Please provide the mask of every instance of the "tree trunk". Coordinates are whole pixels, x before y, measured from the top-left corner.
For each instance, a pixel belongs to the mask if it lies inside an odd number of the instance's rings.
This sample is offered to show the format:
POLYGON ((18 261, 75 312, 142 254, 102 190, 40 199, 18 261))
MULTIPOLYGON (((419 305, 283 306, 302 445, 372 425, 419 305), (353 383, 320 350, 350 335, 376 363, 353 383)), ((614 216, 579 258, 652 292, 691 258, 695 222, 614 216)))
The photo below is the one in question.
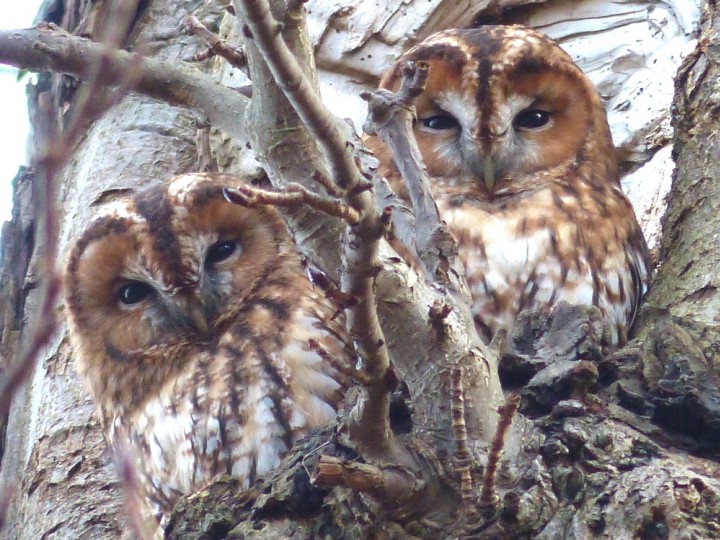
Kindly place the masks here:
MULTIPOLYGON (((362 125, 364 110, 358 91, 374 87, 377 78, 402 50, 438 29, 486 23, 529 23, 559 40, 593 79, 607 101, 614 135, 626 158, 628 190, 644 195, 635 208, 661 263, 636 332, 638 339, 599 367, 601 375, 597 396, 553 402, 548 410, 523 409, 506 441, 497 490, 504 497, 495 516, 480 516, 471 532, 481 538, 518 537, 553 538, 720 538, 716 517, 720 511, 718 392, 718 281, 720 276, 718 199, 717 84, 718 11, 713 3, 705 4, 698 48, 686 58, 675 81, 674 138, 669 124, 672 78, 699 14, 693 5, 580 1, 569 14, 566 3, 528 6, 522 1, 461 3, 453 2, 394 2, 382 11, 369 2, 347 2, 346 10, 319 0, 308 2, 309 25, 323 96, 332 109, 362 125), (677 166, 665 212, 662 178, 671 177, 670 149, 677 166), (627 36, 643 38, 623 48, 627 36)), ((63 324, 44 348, 28 382, 16 389, 0 451, 0 513, 7 502, 2 538, 117 538, 129 531, 120 481, 104 442, 95 407, 75 371, 63 324)), ((335 437, 326 430, 305 442, 269 481, 241 494, 231 480, 223 479, 197 499, 182 502, 168 533, 172 538, 227 537, 435 537, 444 535, 432 526, 439 508, 423 508, 409 521, 386 515, 374 501, 346 488, 313 489, 298 496, 297 484, 315 448, 335 437)), ((100 204, 136 188, 197 168, 196 130, 211 114, 131 93, 89 126, 57 179, 61 255, 100 204)), ((4 307, 1 366, 7 371, 27 338, 29 325, 47 315, 38 304, 43 270, 37 263, 43 240, 34 210, 41 185, 32 168, 16 177, 14 219, 3 230, 1 291, 4 307)), ((159 0, 141 3, 126 41, 129 49, 178 63, 204 49, 201 40, 180 30, 187 10, 231 40, 240 35, 235 18, 224 11, 226 2, 174 2, 159 0)), ((418 367, 431 356, 434 345, 411 341, 417 329, 383 306, 422 301, 400 298, 407 280, 393 268, 379 287, 382 322, 392 337, 390 347, 404 348, 418 367)), ((213 150, 222 171, 235 172, 258 166, 245 148, 251 143, 261 161, 273 160, 273 133, 249 124, 247 139, 214 129, 213 150)), ((339 267, 339 228, 322 227, 316 214, 302 210, 288 217, 303 252, 333 273, 339 267)), ((449 385, 424 388, 408 373, 409 390, 429 402, 415 422, 450 425, 449 385)), ((92 35, 94 15, 105 2, 77 2, 63 20, 68 29, 92 35)), ((243 86, 244 76, 217 58, 196 64, 228 86, 243 86)), ((286 167, 305 177, 309 155, 319 155, 315 142, 294 142, 286 167)), ((39 85, 30 97, 37 116, 47 113, 39 105, 51 88, 39 85)), ((61 107, 74 99, 61 93, 56 78, 51 92, 61 107)), ((488 423, 480 419, 473 437, 488 441, 488 423)), ((491 370, 487 402, 496 404, 500 398, 492 393, 496 370, 491 370)), ((255 91, 273 83, 255 73, 255 91)), ((532 388, 522 390, 526 404, 537 396, 532 388)), ((288 104, 281 99, 270 108, 276 114, 288 104)), ((252 113, 255 120, 272 114, 268 109, 252 113)))

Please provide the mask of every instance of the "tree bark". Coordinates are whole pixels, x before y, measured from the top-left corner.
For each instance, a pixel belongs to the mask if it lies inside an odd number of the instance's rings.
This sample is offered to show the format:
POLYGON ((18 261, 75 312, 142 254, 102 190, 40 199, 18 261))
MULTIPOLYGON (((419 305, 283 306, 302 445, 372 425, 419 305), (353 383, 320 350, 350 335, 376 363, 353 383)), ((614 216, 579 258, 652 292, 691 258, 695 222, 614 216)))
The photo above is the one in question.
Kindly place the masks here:
MULTIPOLYGON (((631 188, 652 193, 639 217, 664 215, 661 241, 656 218, 643 224, 659 242, 661 263, 636 333, 639 338, 613 358, 595 361, 548 358, 550 348, 512 351, 529 363, 542 364, 545 374, 521 390, 524 406, 505 439, 496 489, 502 499, 494 512, 472 516, 454 515, 450 505, 461 497, 454 479, 444 479, 436 507, 419 507, 411 518, 384 513, 383 503, 350 489, 309 486, 308 472, 320 464, 317 448, 331 442, 333 457, 352 462, 343 442, 329 428, 304 441, 270 480, 242 493, 230 479, 223 479, 198 496, 182 501, 168 533, 171 538, 281 538, 340 537, 435 538, 462 532, 480 537, 587 538, 719 537, 720 499, 718 361, 719 192, 717 97, 718 10, 712 2, 704 5, 699 44, 684 62, 675 81, 674 138, 669 127, 670 104, 660 100, 681 55, 661 55, 689 38, 697 12, 685 4, 579 2, 570 22, 565 4, 517 8, 523 1, 473 3, 442 2, 394 2, 381 11, 368 2, 349 2, 343 10, 319 0, 308 3, 310 38, 303 46, 314 51, 323 95, 335 111, 360 123, 363 107, 355 95, 367 88, 400 51, 438 29, 481 22, 525 22, 549 33, 567 47, 608 98, 612 127, 633 171, 631 188), (658 168, 635 168, 655 154, 666 177, 672 165, 665 151, 672 142, 677 169, 664 213, 662 186, 651 178, 658 168), (641 51, 610 46, 606 31, 616 36, 646 27, 663 29, 645 33, 641 51), (592 43, 593 32, 606 36, 592 43), (636 92, 646 87, 645 102, 636 92)), ((7 500, 2 538, 116 538, 128 533, 120 481, 105 446, 94 405, 75 373, 63 325, 45 348, 29 381, 16 392, 0 448, 0 516, 7 500)), ((100 204, 130 190, 197 168, 196 126, 219 112, 190 109, 138 94, 129 94, 89 127, 60 175, 57 206, 62 224, 60 255, 100 204)), ((431 337, 412 339, 425 331, 428 301, 415 277, 386 262, 386 271, 378 286, 380 316, 392 349, 404 351, 404 371, 411 393, 426 401, 415 418, 416 437, 400 438, 424 457, 438 442, 417 434, 423 426, 450 426, 450 379, 420 379, 418 368, 446 350, 431 337), (411 319, 398 317, 398 304, 424 308, 411 319)), ((2 367, 7 370, 27 333, 25 325, 44 315, 38 308, 38 250, 43 240, 36 232, 33 191, 38 185, 31 169, 16 177, 13 221, 4 228, 0 290, 3 300, 2 367)), ((222 171, 237 172, 258 166, 246 147, 252 145, 261 162, 281 163, 269 174, 279 183, 286 169, 305 179, 317 171, 308 166, 321 154, 315 141, 301 130, 283 96, 273 102, 253 100, 253 124, 213 131, 213 148, 222 171), (259 128, 258 119, 277 118, 277 129, 259 128), (277 141, 303 151, 286 152, 277 141), (290 130, 297 139, 279 137, 290 130)), ((172 2, 160 0, 144 4, 127 41, 129 49, 174 64, 204 49, 201 41, 180 31, 187 10, 231 40, 238 40, 239 26, 219 2, 172 2)), ((288 216, 303 252, 333 274, 338 269, 341 227, 305 209, 288 216)), ((195 65, 228 86, 243 86, 245 77, 218 58, 195 65)), ((481 455, 491 438, 489 421, 479 420, 469 438, 482 442, 473 450, 481 455)), ((272 84, 268 73, 256 66, 253 79, 255 93, 272 84)), ((76 19, 86 26, 101 2, 87 3, 76 19)), ((579 313, 578 318, 593 327, 593 314, 579 313)), ((527 322, 552 329, 552 320, 527 322)), ((498 394, 485 397, 495 407, 501 400, 498 394)), ((498 378, 492 359, 489 379, 498 378)), ((42 87, 30 96, 37 103, 42 87)), ((448 462, 448 454, 430 456, 448 462)), ((568 329, 560 336, 575 339, 568 329)))

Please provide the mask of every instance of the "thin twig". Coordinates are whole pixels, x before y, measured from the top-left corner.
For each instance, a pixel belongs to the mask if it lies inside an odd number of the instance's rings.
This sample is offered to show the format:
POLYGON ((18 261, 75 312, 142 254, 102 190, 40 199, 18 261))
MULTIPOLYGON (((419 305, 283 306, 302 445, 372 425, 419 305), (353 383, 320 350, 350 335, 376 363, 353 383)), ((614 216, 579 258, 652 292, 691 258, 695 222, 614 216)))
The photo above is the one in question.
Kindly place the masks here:
MULTIPOLYGON (((357 303, 358 299, 351 295, 342 291, 324 272, 308 263, 307 269, 311 282, 315 285, 321 288, 328 298, 332 300, 340 309, 345 310, 357 303)), ((334 315, 333 319, 337 318, 334 315)))
POLYGON ((57 322, 55 314, 55 308, 61 289, 61 281, 56 269, 58 227, 55 206, 55 175, 68 156, 68 148, 58 133, 49 97, 45 93, 38 103, 42 125, 36 126, 37 135, 45 141, 45 150, 41 155, 35 167, 35 175, 33 181, 33 202, 38 211, 38 236, 43 240, 35 244, 40 246, 38 258, 42 278, 40 286, 38 301, 38 315, 26 334, 16 358, 7 367, 0 382, 0 417, 5 417, 8 413, 14 396, 24 382, 28 380, 34 371, 39 354, 54 334, 57 322))
POLYGON ((323 360, 326 363, 343 375, 352 379, 362 384, 367 384, 366 377, 364 373, 353 366, 346 363, 331 354, 315 339, 309 339, 309 347, 318 354, 323 360))
MULTIPOLYGON (((242 50, 231 46, 201 23, 199 19, 193 15, 188 15, 184 22, 186 27, 191 35, 198 35, 207 43, 209 47, 207 55, 203 55, 205 59, 217 54, 225 59, 232 66, 243 70, 247 65, 247 58, 242 50)), ((196 54, 195 60, 198 59, 196 54)))
MULTIPOLYGON (((6 416, 13 396, 24 381, 28 379, 34 370, 41 351, 47 345, 56 329, 56 306, 61 288, 61 281, 57 265, 57 256, 60 225, 58 221, 57 200, 57 175, 72 154, 74 146, 83 134, 87 125, 102 115, 119 97, 121 93, 137 81, 135 69, 140 57, 130 56, 125 70, 115 74, 115 84, 120 88, 114 92, 105 92, 107 81, 104 77, 106 67, 112 60, 111 48, 117 48, 125 38, 128 29, 136 12, 137 0, 112 4, 98 38, 103 43, 94 50, 95 54, 85 58, 82 71, 88 82, 77 96, 74 112, 63 133, 58 132, 48 94, 42 94, 38 102, 40 125, 36 126, 36 132, 43 138, 44 148, 38 154, 34 167, 33 199, 38 212, 38 235, 35 244, 39 246, 38 257, 40 272, 42 278, 34 327, 27 333, 22 347, 15 361, 6 371, 6 378, 0 386, 0 416, 6 416)), ((51 27, 40 27, 37 32, 54 31, 51 27)), ((142 528, 137 528, 141 538, 151 538, 142 534, 142 528)), ((131 466, 123 468, 123 479, 127 469, 132 473, 131 466)))
POLYGON ((484 473, 482 488, 479 504, 480 508, 485 508, 494 507, 497 503, 498 499, 495 493, 495 482, 497 469, 504 444, 505 436, 512 422, 513 417, 520 403, 520 394, 512 393, 507 396, 505 405, 501 406, 498 411, 500 416, 493 441, 489 451, 488 460, 484 473))
POLYGON ((474 490, 474 483, 471 472, 472 459, 468 446, 468 435, 465 420, 465 398, 462 380, 463 374, 462 366, 454 366, 451 371, 451 400, 452 422, 456 447, 453 457, 453 469, 460 479, 460 489, 464 508, 466 512, 472 508, 475 499, 474 490))
POLYGON ((301 119, 323 148, 329 160, 334 181, 346 192, 347 204, 359 213, 358 225, 348 228, 344 249, 344 271, 341 276, 341 288, 358 299, 358 303, 347 311, 347 324, 363 364, 363 369, 369 378, 364 399, 358 404, 357 415, 353 416, 357 428, 353 437, 365 448, 383 449, 392 436, 389 423, 390 392, 385 380, 390 363, 386 342, 378 319, 374 285, 378 264, 378 249, 383 230, 375 207, 374 194, 363 185, 368 184, 363 178, 355 161, 354 149, 345 136, 338 121, 326 108, 281 35, 281 26, 272 15, 267 0, 235 0, 236 11, 242 14, 247 24, 246 34, 252 38, 277 83, 301 119))
MULTIPOLYGON (((106 93, 103 75, 109 49, 103 46, 97 56, 92 56, 85 70, 89 82, 78 91, 74 113, 62 134, 58 133, 56 124, 50 119, 54 118, 49 102, 39 101, 44 126, 37 126, 36 131, 44 137, 44 148, 38 155, 34 168, 36 172, 33 194, 39 212, 40 250, 38 258, 43 278, 39 294, 40 316, 37 317, 35 325, 27 335, 17 359, 6 371, 4 379, 0 384, 0 416, 8 412, 12 396, 33 371, 40 352, 53 335, 57 322, 54 312, 61 288, 57 264, 57 246, 59 234, 59 226, 56 208, 56 176, 72 153, 73 147, 83 134, 87 125, 102 115, 118 98, 121 92, 134 84, 134 69, 129 69, 118 78, 119 89, 114 93, 106 93)), ((137 0, 112 7, 106 19, 113 22, 102 27, 99 38, 108 46, 117 47, 123 39, 137 7, 137 0)), ((132 68, 137 62, 136 56, 128 67, 132 68)))
POLYGON ((344 190, 340 189, 336 183, 331 179, 326 176, 323 172, 319 171, 315 171, 312 177, 312 179, 323 187, 324 187, 328 194, 332 196, 337 198, 344 197, 346 194, 344 190))
POLYGON ((247 186, 240 186, 224 189, 225 197, 229 202, 243 206, 269 205, 283 207, 294 207, 306 205, 326 214, 343 220, 350 225, 356 225, 360 219, 356 210, 336 199, 329 198, 310 191, 299 184, 290 184, 281 192, 275 192, 247 186))

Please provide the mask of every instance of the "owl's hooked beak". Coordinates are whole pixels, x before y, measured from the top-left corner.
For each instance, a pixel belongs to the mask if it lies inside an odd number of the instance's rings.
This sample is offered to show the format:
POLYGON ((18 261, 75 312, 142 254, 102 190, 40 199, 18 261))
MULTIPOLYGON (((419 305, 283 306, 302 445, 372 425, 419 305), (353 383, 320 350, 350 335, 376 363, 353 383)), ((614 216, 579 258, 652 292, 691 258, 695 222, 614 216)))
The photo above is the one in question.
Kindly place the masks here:
POLYGON ((488 153, 483 159, 484 165, 483 177, 484 183, 488 191, 488 193, 492 195, 494 190, 495 184, 495 171, 494 162, 491 154, 488 153))
POLYGON ((183 310, 187 318, 188 323, 198 332, 202 335, 208 335, 210 331, 210 327, 206 313, 205 305, 202 299, 192 294, 185 296, 183 310))

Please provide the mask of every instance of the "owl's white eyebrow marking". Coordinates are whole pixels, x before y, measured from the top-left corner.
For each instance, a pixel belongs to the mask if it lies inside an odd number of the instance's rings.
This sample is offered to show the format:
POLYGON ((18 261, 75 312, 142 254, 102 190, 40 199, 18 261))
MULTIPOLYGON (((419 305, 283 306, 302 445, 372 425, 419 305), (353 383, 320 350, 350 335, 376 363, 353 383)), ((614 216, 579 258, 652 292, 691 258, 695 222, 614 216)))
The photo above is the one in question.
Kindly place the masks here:
POLYGON ((436 101, 439 107, 451 114, 457 119, 463 131, 467 133, 472 133, 476 120, 476 116, 475 112, 477 109, 474 97, 454 90, 453 89, 440 93, 436 101))
POLYGON ((196 188, 198 176, 194 175, 182 175, 184 176, 176 177, 167 187, 167 194, 176 199, 179 204, 181 205, 186 203, 186 198, 189 193, 196 188))
POLYGON ((133 211, 131 206, 124 200, 118 200, 102 205, 92 219, 93 222, 107 217, 115 217, 132 221, 138 223, 142 223, 147 222, 145 218, 137 212, 133 211))
POLYGON ((491 119, 491 125, 500 126, 498 130, 493 129, 493 133, 501 133, 506 131, 511 125, 516 115, 529 106, 536 100, 532 97, 520 94, 509 94, 502 103, 497 103, 495 113, 491 119))

